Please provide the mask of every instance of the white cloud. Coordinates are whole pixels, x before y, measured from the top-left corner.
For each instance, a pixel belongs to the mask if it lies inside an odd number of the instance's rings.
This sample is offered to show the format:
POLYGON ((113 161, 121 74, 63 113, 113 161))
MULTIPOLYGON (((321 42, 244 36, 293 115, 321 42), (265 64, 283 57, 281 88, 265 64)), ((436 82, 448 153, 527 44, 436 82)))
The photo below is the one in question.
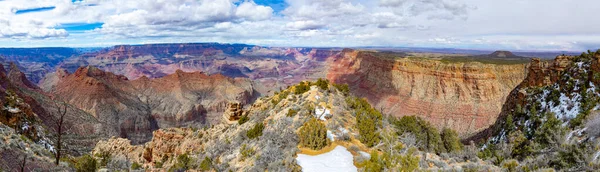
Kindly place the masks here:
POLYGON ((271 18, 273 11, 274 10, 270 7, 266 6, 260 6, 256 4, 253 2, 243 2, 243 3, 239 5, 236 11, 235 15, 238 17, 243 18, 254 21, 265 20, 271 18))
POLYGON ((322 28, 326 25, 313 20, 300 20, 302 21, 297 21, 291 22, 286 24, 286 27, 293 30, 310 30, 322 28))
POLYGON ((273 8, 257 4, 251 0, 86 0, 74 3, 70 0, 0 0, 0 46, 13 46, 108 45, 117 43, 182 42, 223 42, 281 46, 421 46, 490 49, 562 49, 581 50, 600 46, 600 23, 591 21, 600 3, 596 0, 581 0, 576 2, 559 0, 409 0, 286 0, 287 6, 283 11, 274 12, 273 8), (81 33, 70 33, 57 27, 66 23, 104 23, 102 28, 81 33), (56 6, 50 11, 21 14, 15 14, 17 10, 56 6))

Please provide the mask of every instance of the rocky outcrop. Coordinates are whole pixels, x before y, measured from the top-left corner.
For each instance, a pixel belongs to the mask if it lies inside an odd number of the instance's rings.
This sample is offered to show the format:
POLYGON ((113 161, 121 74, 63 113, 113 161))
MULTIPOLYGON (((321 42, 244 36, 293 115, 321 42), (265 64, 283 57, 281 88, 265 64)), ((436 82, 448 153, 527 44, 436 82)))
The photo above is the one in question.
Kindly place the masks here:
POLYGON ((235 102, 233 103, 228 103, 228 108, 223 114, 225 118, 231 121, 234 121, 240 119, 244 114, 243 105, 239 103, 235 102))
POLYGON ((67 165, 62 163, 58 166, 54 165, 53 155, 46 147, 32 141, 21 135, 12 128, 0 123, 0 169, 14 171, 21 170, 21 165, 25 165, 23 171, 67 171, 71 169, 67 165))
POLYGON ((336 83, 344 83, 349 85, 352 92, 366 98, 379 109, 383 109, 383 113, 397 116, 418 115, 440 129, 446 127, 456 130, 462 136, 467 136, 487 128, 493 124, 501 111, 502 105, 511 90, 521 82, 525 75, 525 65, 504 65, 473 63, 446 63, 439 61, 420 58, 389 58, 380 53, 346 49, 337 57, 329 59, 330 68, 327 75, 328 79, 336 83))
POLYGON ((15 63, 10 63, 10 70, 8 74, 8 79, 14 84, 18 87, 27 88, 34 90, 40 90, 40 88, 35 84, 29 81, 26 76, 19 68, 15 63))

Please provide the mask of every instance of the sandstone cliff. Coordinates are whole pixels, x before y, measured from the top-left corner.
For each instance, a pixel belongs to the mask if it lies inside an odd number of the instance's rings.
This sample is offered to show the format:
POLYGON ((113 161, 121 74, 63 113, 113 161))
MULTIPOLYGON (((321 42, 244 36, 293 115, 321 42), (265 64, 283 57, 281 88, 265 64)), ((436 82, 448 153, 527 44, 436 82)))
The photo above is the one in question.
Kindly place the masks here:
POLYGON ((390 58, 375 52, 359 51, 346 49, 339 56, 329 59, 330 67, 326 78, 336 83, 345 83, 350 86, 352 92, 365 97, 378 108, 382 109, 384 113, 398 116, 417 115, 430 122, 439 128, 448 127, 458 131, 461 136, 467 136, 482 130, 495 122, 501 110, 503 103, 511 90, 521 82, 525 75, 525 65, 504 65, 473 63, 444 63, 440 61, 418 58, 390 58))

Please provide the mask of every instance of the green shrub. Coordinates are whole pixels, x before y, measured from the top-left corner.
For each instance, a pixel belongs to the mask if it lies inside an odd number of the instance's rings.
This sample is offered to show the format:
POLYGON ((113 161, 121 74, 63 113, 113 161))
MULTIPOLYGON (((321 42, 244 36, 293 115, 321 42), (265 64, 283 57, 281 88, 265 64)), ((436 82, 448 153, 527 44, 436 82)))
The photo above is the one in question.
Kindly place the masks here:
POLYGON ((447 128, 446 128, 442 130, 441 137, 442 141, 447 152, 458 152, 462 150, 463 146, 458 137, 458 134, 454 130, 447 128))
POLYGON ((293 109, 289 109, 286 115, 287 117, 291 117, 295 116, 298 112, 297 110, 293 109))
POLYGON ((526 138, 524 134, 520 131, 516 131, 518 132, 514 132, 509 135, 510 144, 512 145, 512 149, 511 156, 520 160, 522 160, 533 153, 534 151, 534 145, 535 143, 526 138))
POLYGON ((286 91, 283 91, 279 93, 276 92, 275 95, 277 95, 276 97, 274 96, 271 100, 271 102, 273 105, 277 105, 280 101, 285 99, 289 96, 290 92, 288 90, 284 90, 286 91))
POLYGON ((369 172, 379 172, 383 171, 384 167, 382 163, 378 153, 376 151, 372 151, 370 155, 370 157, 369 161, 365 161, 364 166, 364 171, 369 172))
POLYGON ((255 150, 252 148, 250 148, 245 144, 244 143, 240 149, 240 154, 242 155, 241 158, 242 161, 249 157, 253 156, 255 154, 255 150))
POLYGON ((440 133, 426 121, 425 121, 418 117, 414 116, 404 116, 398 120, 396 119, 391 119, 392 125, 393 123, 400 135, 407 133, 411 133, 416 136, 417 142, 422 143, 417 146, 421 149, 430 152, 441 153, 446 152, 446 149, 441 139, 440 133))
POLYGON ((84 155, 80 157, 74 159, 74 166, 77 172, 91 172, 96 171, 96 170, 98 167, 97 161, 91 156, 89 155, 84 155))
POLYGON ((329 82, 328 80, 319 78, 315 84, 318 87, 324 90, 328 90, 329 88, 329 82))
POLYGON ((535 141, 545 147, 549 146, 555 143, 557 143, 558 139, 562 139, 558 136, 562 135, 563 131, 562 126, 561 128, 562 122, 558 119, 557 119, 554 113, 545 113, 545 120, 537 130, 535 130, 535 141))
POLYGON ((334 87, 345 95, 349 95, 350 89, 349 91, 349 86, 346 84, 333 84, 334 87))
POLYGON ((155 162, 154 167, 157 168, 162 168, 163 166, 163 162, 159 161, 157 162, 155 162))
POLYGON ((94 155, 96 157, 100 159, 100 161, 99 166, 102 167, 106 167, 106 166, 110 160, 111 155, 110 152, 106 151, 100 151, 100 152, 94 155))
POLYGON ((239 118, 241 119, 238 120, 238 124, 241 125, 247 122, 248 120, 249 122, 249 117, 246 115, 241 115, 243 116, 239 118))
POLYGON ((176 162, 171 168, 169 171, 176 171, 183 170, 187 170, 191 168, 192 168, 192 160, 187 153, 183 154, 182 154, 178 156, 177 157, 176 162))
POLYGON ((503 161, 502 167, 503 165, 503 168, 507 170, 509 172, 516 172, 519 165, 518 161, 514 160, 508 160, 504 162, 503 161))
POLYGON ((200 169, 203 171, 207 171, 211 169, 212 164, 212 160, 208 157, 205 157, 203 161, 202 161, 200 165, 200 169))
POLYGON ((330 144, 329 138, 328 140, 327 137, 327 130, 325 124, 324 124, 319 120, 315 118, 311 118, 310 120, 303 124, 303 125, 299 132, 300 144, 300 146, 308 148, 315 150, 319 150, 325 147, 330 144))
POLYGON ((264 124, 262 122, 258 122, 260 123, 255 124, 255 126, 246 132, 247 137, 251 139, 258 138, 256 137, 262 136, 264 128, 264 124))
POLYGON ((299 84, 295 86, 294 94, 298 95, 301 94, 302 94, 310 90, 310 83, 300 82, 299 84))
POLYGON ((557 169, 566 169, 574 167, 580 167, 584 165, 585 165, 585 157, 586 155, 584 147, 585 144, 578 144, 574 145, 563 145, 563 149, 560 150, 557 157, 553 159, 550 163, 551 166, 557 169))
POLYGON ((369 147, 371 147, 379 143, 380 139, 380 136, 377 130, 380 127, 383 116, 380 112, 370 106, 366 99, 359 98, 355 97, 346 97, 346 102, 351 108, 355 110, 356 116, 356 120, 357 128, 359 132, 359 140, 364 144, 369 147))
POLYGON ((138 170, 142 168, 142 167, 139 163, 135 162, 131 165, 131 169, 136 170, 138 170))
POLYGON ((372 151, 370 155, 372 157, 368 160, 359 165, 363 166, 364 171, 371 172, 379 172, 385 169, 389 171, 396 171, 411 172, 419 170, 419 158, 412 155, 417 151, 414 149, 409 149, 407 153, 403 155, 397 154, 393 154, 389 152, 385 152, 381 157, 376 151, 372 151))

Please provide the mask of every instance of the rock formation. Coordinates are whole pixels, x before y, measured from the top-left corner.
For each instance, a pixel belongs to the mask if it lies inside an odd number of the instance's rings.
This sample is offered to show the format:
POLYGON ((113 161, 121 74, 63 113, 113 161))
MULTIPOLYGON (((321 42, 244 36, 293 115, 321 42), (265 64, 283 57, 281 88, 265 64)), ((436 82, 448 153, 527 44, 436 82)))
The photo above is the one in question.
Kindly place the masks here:
POLYGON ((224 113, 224 117, 229 120, 232 121, 234 121, 240 119, 244 114, 243 108, 242 104, 235 102, 237 103, 228 103, 228 108, 224 113))
POLYGON ((252 84, 249 80, 242 78, 229 78, 219 74, 210 76, 199 72, 188 73, 178 70, 173 74, 161 78, 151 79, 144 77, 132 81, 124 76, 106 72, 94 67, 82 67, 72 74, 65 74, 56 81, 48 78, 49 85, 56 84, 46 89, 52 90, 52 94, 59 96, 69 103, 91 114, 104 124, 104 129, 109 135, 130 138, 136 143, 144 142, 149 140, 153 131, 159 128, 192 125, 213 124, 221 121, 221 113, 225 111, 228 102, 235 101, 247 105, 254 97, 254 92, 252 84))
POLYGON ((417 115, 430 122, 440 129, 448 127, 458 131, 460 135, 467 136, 482 130, 494 123, 501 110, 502 104, 511 90, 521 82, 525 75, 525 65, 501 65, 474 63, 444 63, 440 61, 424 59, 404 58, 387 58, 374 52, 358 51, 346 49, 337 57, 328 59, 330 66, 327 77, 331 82, 348 84, 352 92, 365 97, 378 108, 382 109, 384 113, 398 116, 417 115))

